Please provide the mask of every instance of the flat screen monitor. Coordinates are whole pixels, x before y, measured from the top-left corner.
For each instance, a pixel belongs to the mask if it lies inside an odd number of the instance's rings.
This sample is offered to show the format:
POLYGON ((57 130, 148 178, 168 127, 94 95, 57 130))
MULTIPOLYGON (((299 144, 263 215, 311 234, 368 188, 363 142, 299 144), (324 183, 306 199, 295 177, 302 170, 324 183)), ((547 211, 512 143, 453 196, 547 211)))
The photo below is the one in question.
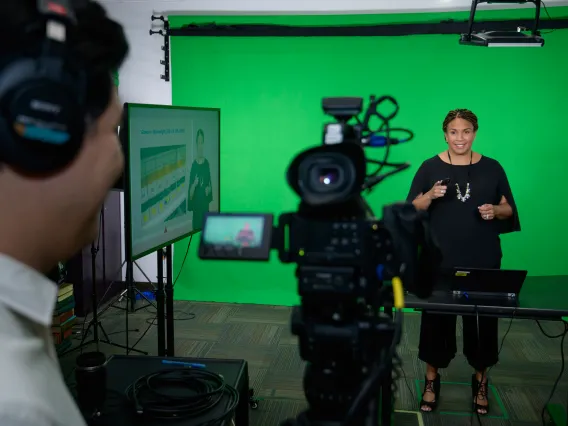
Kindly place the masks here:
POLYGON ((203 229, 205 213, 220 211, 220 110, 216 109, 125 103, 126 128, 121 126, 121 139, 127 140, 125 180, 125 219, 130 222, 126 227, 130 234, 126 239, 130 249, 126 257, 135 260, 203 229))

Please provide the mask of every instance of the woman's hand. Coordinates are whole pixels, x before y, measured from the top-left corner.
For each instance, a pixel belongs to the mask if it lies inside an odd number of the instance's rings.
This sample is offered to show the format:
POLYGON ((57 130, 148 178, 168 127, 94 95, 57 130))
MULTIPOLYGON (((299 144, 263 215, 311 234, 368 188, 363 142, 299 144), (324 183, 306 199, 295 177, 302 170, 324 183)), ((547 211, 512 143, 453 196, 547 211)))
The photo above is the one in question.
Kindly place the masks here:
POLYGON ((421 193, 411 202, 417 210, 428 210, 431 204, 432 200, 443 197, 445 196, 447 189, 447 185, 442 185, 442 180, 436 182, 432 188, 428 192, 424 193, 425 194, 421 193))
POLYGON ((512 208, 504 196, 502 196, 499 205, 484 204, 478 208, 481 215, 482 219, 487 220, 491 220, 495 219, 502 220, 507 219, 513 216, 513 210, 512 208))
POLYGON ((442 181, 440 180, 441 181, 437 181, 434 185, 426 194, 430 199, 435 199, 440 198, 445 196, 447 190, 447 186, 446 185, 442 185, 442 181))
POLYGON ((485 204, 483 205, 478 207, 479 212, 483 220, 492 220, 494 219, 496 215, 495 208, 496 206, 489 204, 485 204))

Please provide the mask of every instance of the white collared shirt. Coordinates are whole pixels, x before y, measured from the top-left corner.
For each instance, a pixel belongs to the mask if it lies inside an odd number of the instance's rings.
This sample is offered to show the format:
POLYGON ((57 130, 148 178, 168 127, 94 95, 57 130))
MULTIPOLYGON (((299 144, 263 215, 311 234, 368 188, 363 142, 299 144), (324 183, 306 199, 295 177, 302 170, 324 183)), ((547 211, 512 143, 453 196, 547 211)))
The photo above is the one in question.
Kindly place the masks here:
POLYGON ((51 331, 52 316, 58 292, 57 285, 35 270, 7 256, 0 254, 0 426, 84 426, 85 423, 64 381, 56 354, 51 331))

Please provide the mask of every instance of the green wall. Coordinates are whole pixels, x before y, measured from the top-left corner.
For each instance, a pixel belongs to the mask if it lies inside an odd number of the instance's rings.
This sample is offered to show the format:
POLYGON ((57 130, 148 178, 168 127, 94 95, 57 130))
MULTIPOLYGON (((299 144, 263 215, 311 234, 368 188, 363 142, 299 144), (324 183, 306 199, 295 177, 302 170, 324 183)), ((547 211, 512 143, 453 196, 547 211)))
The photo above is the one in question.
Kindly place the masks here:
MULTIPOLYGON (((564 247, 568 237, 568 227, 563 219, 568 209, 568 200, 562 189, 567 177, 568 146, 564 129, 568 99, 568 30, 557 30, 545 35, 546 45, 541 49, 510 48, 506 49, 460 46, 456 35, 390 37, 270 38, 172 37, 173 105, 220 107, 222 111, 221 146, 221 207, 223 211, 279 213, 296 209, 298 199, 285 183, 284 173, 292 158, 302 149, 321 144, 322 125, 330 119, 321 112, 321 98, 327 96, 394 95, 402 107, 394 125, 412 128, 415 133, 414 142, 392 148, 391 161, 411 161, 412 169, 383 182, 369 197, 371 206, 379 213, 382 205, 405 198, 414 173, 422 161, 446 148, 440 126, 448 109, 469 108, 478 114, 481 123, 474 149, 501 161, 507 172, 519 207, 523 231, 503 238, 504 268, 527 268, 532 276, 568 274, 564 247)), ((199 261, 196 254, 199 234, 194 240, 176 288, 176 299, 258 303, 289 305, 297 302, 294 266, 279 264, 275 254, 269 263, 199 261)), ((433 21, 467 18, 465 13, 446 14, 338 16, 214 17, 169 17, 173 28, 190 22, 269 23, 308 25, 433 21)), ((531 16, 532 10, 480 13, 481 18, 501 18, 531 16)), ((179 270, 187 245, 187 240, 175 244, 174 277, 179 270)), ((553 17, 568 16, 568 8, 548 8, 553 17)), ((382 158, 383 150, 370 150, 371 157, 382 158)))

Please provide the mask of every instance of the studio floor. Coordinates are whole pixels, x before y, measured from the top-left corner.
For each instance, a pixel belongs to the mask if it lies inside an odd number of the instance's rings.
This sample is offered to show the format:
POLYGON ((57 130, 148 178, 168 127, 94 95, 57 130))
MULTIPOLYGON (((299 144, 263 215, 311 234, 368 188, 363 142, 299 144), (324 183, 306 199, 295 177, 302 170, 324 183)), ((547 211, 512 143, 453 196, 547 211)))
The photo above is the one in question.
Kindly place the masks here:
MULTIPOLYGON (((276 426, 284 419, 295 416, 306 407, 302 388, 303 362, 299 356, 296 337, 291 334, 289 324, 291 308, 277 306, 200 303, 175 301, 175 356, 244 359, 249 363, 251 385, 261 400, 258 409, 251 412, 251 426, 276 426)), ((561 368, 560 339, 549 339, 543 335, 534 321, 514 320, 504 343, 499 364, 490 372, 492 409, 489 417, 482 417, 483 426, 542 426, 541 412, 561 368)), ((424 372, 423 366, 417 359, 417 345, 420 320, 419 314, 409 313, 405 315, 404 335, 398 351, 403 361, 404 377, 399 380, 396 398, 396 425, 456 426, 478 424, 477 419, 472 420, 469 412, 471 391, 469 386, 471 371, 460 351, 448 369, 442 371, 442 395, 438 412, 426 415, 417 412, 418 396, 421 391, 424 372)), ((133 344, 145 333, 135 348, 157 355, 157 338, 156 327, 151 325, 155 320, 155 309, 150 306, 129 315, 129 345, 133 344)), ((100 318, 104 328, 114 343, 125 344, 126 340, 124 310, 110 308, 100 318)), ((562 378, 552 401, 566 405, 568 390, 568 379, 562 378)), ((72 375, 76 351, 61 358, 62 369, 66 376, 72 375)), ((542 328, 550 335, 558 335, 562 330, 562 324, 541 321, 542 328)), ((101 344, 99 349, 108 354, 125 354, 124 350, 101 344)), ((501 340, 511 321, 503 319, 500 323, 501 340)), ((94 350, 94 343, 85 350, 94 350)), ((138 308, 147 302, 137 302, 138 308)))

